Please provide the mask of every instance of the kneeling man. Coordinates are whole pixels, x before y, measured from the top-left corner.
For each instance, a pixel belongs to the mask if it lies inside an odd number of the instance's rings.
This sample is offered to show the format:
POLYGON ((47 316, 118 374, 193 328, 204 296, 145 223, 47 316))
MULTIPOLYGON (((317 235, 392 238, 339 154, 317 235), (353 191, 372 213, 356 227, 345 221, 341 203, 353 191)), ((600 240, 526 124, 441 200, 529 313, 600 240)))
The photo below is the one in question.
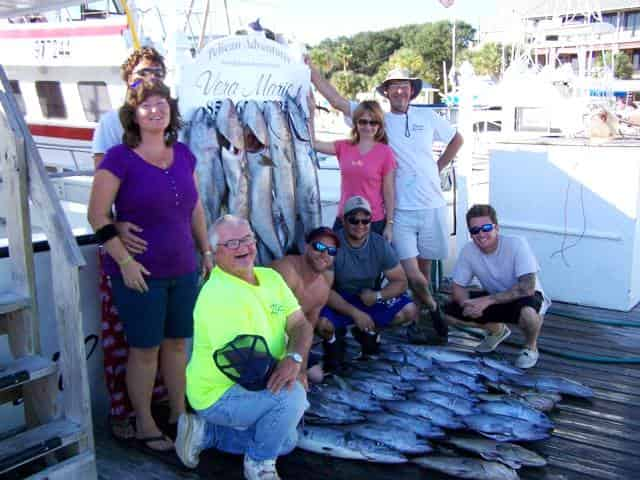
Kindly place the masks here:
POLYGON ((328 319, 334 331, 325 332, 325 364, 334 367, 341 363, 343 354, 342 348, 335 348, 335 338, 344 335, 347 325, 356 324, 352 333, 362 346, 363 355, 378 353, 379 347, 379 329, 395 325, 408 325, 415 321, 417 314, 416 306, 406 293, 408 282, 398 258, 391 246, 381 235, 370 231, 371 209, 368 201, 360 196, 353 196, 345 202, 343 213, 344 229, 337 232, 340 244, 334 264, 334 283, 326 306, 320 314, 321 318, 328 319), (389 282, 380 289, 380 280, 383 275, 389 282))
POLYGON ((244 476, 250 480, 277 480, 276 458, 293 450, 297 442, 297 426, 307 406, 306 393, 298 378, 306 361, 312 338, 312 327, 306 320, 293 294, 279 274, 273 269, 254 267, 256 253, 255 238, 247 221, 227 214, 212 225, 211 244, 216 252, 216 266, 200 293, 194 311, 193 353, 186 372, 187 396, 197 415, 183 414, 179 419, 176 452, 186 466, 196 468, 201 450, 212 448, 244 455, 244 476), (227 349, 230 342, 235 344, 239 335, 261 337, 271 356, 264 354, 266 349, 256 351, 254 342, 249 348, 227 349), (217 359, 221 350, 233 369, 224 368, 217 359), (271 359, 269 368, 261 368, 260 359, 271 359))
MULTIPOLYGON (((338 251, 340 244, 338 237, 332 229, 323 226, 315 229, 307 234, 305 248, 302 255, 287 255, 273 262, 271 267, 280 273, 285 281, 296 297, 301 307, 305 317, 316 331, 321 334, 332 326, 327 327, 328 320, 320 321, 319 313, 327 302, 333 281, 333 263, 338 251)), ((313 352, 311 352, 307 371, 309 380, 318 383, 323 379, 323 372, 313 352)))
POLYGON ((461 251, 454 270, 452 300, 445 309, 447 322, 475 326, 487 330, 488 335, 476 348, 477 352, 487 353, 492 351, 512 333, 505 323, 518 324, 524 333, 526 345, 517 358, 516 365, 521 368, 532 368, 539 358, 537 340, 543 321, 543 316, 550 304, 543 291, 537 275, 540 268, 525 238, 500 234, 496 211, 489 205, 473 205, 465 215, 472 240, 461 251), (468 287, 474 277, 478 279, 484 292, 470 292, 468 287))

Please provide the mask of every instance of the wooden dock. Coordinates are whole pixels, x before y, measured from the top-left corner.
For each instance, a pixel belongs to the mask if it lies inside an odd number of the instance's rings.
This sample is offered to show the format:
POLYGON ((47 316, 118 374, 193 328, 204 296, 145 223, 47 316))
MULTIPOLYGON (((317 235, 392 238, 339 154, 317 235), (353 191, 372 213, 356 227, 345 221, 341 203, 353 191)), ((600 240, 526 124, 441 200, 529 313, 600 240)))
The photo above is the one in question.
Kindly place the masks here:
MULTIPOLYGON (((556 356, 543 352, 534 373, 564 376, 581 382, 595 389, 595 399, 582 400, 565 397, 550 415, 557 425, 551 439, 524 445, 546 456, 550 465, 542 469, 524 468, 519 471, 520 478, 531 480, 637 480, 640 472, 640 365, 626 364, 594 363, 556 356)), ((96 440, 98 474, 100 479, 159 479, 208 478, 242 479, 241 458, 212 451, 205 453, 198 468, 192 472, 179 468, 176 457, 162 461, 114 443, 103 429, 97 427, 96 440)), ((640 357, 640 328, 596 324, 552 314, 546 316, 539 347, 594 357, 640 357)), ((382 480, 419 478, 440 479, 451 478, 410 465, 384 466, 352 461, 346 461, 295 451, 278 462, 279 472, 284 479, 324 480, 328 478, 382 480)), ((552 311, 591 318, 634 323, 640 327, 640 308, 624 313, 580 307, 564 304, 554 304, 552 311)), ((522 338, 515 328, 508 344, 499 348, 499 353, 510 359, 514 358, 522 338)), ((450 344, 467 350, 478 342, 467 333, 453 331, 450 344)), ((95 425, 106 424, 103 419, 95 425)))

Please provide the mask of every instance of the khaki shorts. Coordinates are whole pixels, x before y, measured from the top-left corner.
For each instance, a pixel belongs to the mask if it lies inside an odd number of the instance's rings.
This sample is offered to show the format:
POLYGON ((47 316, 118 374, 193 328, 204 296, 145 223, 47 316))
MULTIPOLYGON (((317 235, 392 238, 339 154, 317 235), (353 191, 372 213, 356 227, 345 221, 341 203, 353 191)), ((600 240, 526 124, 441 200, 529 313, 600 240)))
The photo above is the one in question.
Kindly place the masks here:
POLYGON ((393 246, 400 260, 404 260, 416 257, 431 260, 444 260, 448 254, 448 245, 449 235, 447 217, 447 205, 438 208, 419 210, 395 210, 394 214, 393 235, 393 246))

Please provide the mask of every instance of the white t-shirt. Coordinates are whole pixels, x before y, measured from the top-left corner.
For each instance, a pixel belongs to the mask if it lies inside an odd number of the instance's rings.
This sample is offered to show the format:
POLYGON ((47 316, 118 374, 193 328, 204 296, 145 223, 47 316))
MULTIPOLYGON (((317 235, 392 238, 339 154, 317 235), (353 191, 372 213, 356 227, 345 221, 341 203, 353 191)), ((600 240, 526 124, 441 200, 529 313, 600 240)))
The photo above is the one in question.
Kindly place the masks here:
MULTIPOLYGON (((396 201, 395 209, 404 210, 417 210, 439 208, 446 204, 441 188, 437 159, 433 159, 433 143, 436 139, 446 144, 451 141, 456 131, 449 122, 429 107, 410 105, 407 114, 385 113, 384 121, 390 145, 395 155, 398 166, 396 173, 395 189, 396 201)), ((358 107, 358 102, 350 102, 352 112, 358 107)))
POLYGON ((118 109, 112 110, 102 115, 98 125, 95 130, 92 142, 92 154, 104 154, 109 149, 114 146, 122 143, 122 141, 124 130, 120 121, 118 109))
POLYGON ((476 244, 472 241, 465 245, 460 254, 455 266, 453 274, 453 281, 463 287, 469 287, 474 277, 478 279, 483 289, 492 294, 509 290, 518 283, 518 277, 531 273, 536 273, 536 290, 541 292, 544 301, 540 311, 541 315, 545 313, 551 302, 544 293, 540 280, 537 274, 540 270, 539 265, 525 238, 517 236, 498 235, 498 248, 490 254, 486 254, 479 249, 476 244))

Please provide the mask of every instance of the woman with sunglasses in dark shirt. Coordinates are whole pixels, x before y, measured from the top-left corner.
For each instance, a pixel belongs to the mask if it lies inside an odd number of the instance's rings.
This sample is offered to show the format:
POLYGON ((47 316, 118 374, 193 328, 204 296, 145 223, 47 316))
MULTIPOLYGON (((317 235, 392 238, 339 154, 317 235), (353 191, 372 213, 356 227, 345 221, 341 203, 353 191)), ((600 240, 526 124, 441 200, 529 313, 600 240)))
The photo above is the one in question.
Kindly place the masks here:
POLYGON ((395 171, 397 167, 393 153, 388 143, 383 121, 383 112, 377 101, 362 101, 353 113, 353 125, 350 139, 331 142, 315 141, 315 148, 319 152, 337 157, 341 174, 341 195, 334 229, 342 228, 342 216, 345 201, 354 196, 362 196, 369 201, 372 211, 372 230, 391 241, 395 199, 395 171))

